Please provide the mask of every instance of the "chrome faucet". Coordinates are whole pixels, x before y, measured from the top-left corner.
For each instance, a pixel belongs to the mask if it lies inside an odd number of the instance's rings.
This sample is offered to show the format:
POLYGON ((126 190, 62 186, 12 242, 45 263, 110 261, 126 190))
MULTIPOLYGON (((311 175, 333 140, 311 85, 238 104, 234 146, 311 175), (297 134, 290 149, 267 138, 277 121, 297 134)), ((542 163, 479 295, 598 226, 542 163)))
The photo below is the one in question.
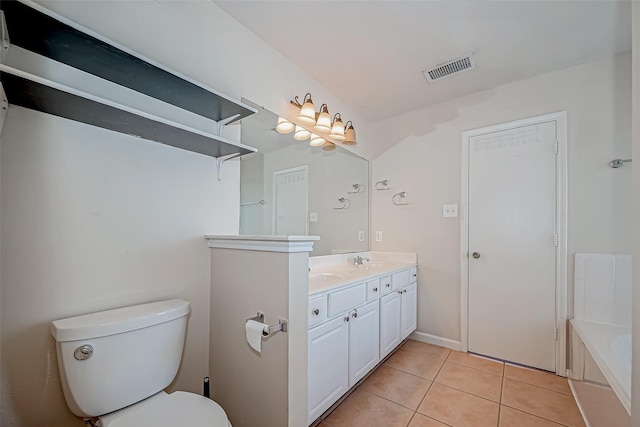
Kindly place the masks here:
POLYGON ((370 262, 370 258, 366 257, 357 256, 352 259, 352 261, 354 266, 362 265, 364 261, 370 262))

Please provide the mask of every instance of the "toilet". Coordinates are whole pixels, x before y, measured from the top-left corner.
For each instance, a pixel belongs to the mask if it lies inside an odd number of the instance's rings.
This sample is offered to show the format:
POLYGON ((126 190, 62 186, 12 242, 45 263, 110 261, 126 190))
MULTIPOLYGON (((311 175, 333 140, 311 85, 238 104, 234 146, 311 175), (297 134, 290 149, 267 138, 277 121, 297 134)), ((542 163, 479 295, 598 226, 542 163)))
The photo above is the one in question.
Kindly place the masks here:
POLYGON ((169 394, 163 391, 174 379, 180 364, 185 340, 187 317, 190 311, 189 303, 179 299, 163 301, 121 308, 53 321, 51 325, 51 332, 56 341, 58 363, 65 399, 69 408, 75 415, 85 418, 98 418, 97 427, 137 427, 141 426, 168 427, 194 427, 198 426, 227 427, 231 425, 223 409, 209 398, 192 393, 178 391, 169 394))

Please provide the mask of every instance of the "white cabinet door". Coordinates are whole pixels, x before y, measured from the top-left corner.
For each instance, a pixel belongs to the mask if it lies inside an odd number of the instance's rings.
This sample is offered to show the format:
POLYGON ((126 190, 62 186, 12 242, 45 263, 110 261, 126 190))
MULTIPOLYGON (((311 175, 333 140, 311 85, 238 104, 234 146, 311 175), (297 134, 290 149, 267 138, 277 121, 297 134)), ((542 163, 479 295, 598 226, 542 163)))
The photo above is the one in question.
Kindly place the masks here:
POLYGON ((409 336, 417 327, 417 284, 413 283, 402 290, 401 329, 401 340, 403 340, 409 336))
POLYGON ((372 369, 379 362, 379 315, 378 300, 369 303, 361 308, 355 309, 351 312, 351 316, 349 328, 349 386, 352 387, 372 369))
POLYGON ((380 359, 382 359, 401 342, 401 291, 394 291, 384 296, 380 300, 380 359))
POLYGON ((348 379, 349 375, 348 368, 348 341, 349 337, 348 328, 349 323, 345 315, 335 319, 309 330, 308 337, 308 394, 309 424, 319 417, 340 397, 349 389, 348 379))

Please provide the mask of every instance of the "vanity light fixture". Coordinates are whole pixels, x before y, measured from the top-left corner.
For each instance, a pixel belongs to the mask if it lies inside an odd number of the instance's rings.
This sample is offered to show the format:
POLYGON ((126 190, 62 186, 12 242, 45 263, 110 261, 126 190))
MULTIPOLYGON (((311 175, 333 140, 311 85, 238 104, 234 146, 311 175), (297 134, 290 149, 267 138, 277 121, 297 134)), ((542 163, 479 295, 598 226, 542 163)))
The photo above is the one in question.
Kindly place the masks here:
POLYGON ((311 98, 311 94, 307 93, 303 99, 303 103, 302 105, 298 102, 298 98, 296 95, 295 100, 291 102, 295 105, 300 106, 300 111, 298 116, 298 120, 303 123, 312 125, 316 123, 316 116, 315 107, 311 98))
POLYGON ((311 133, 311 136, 310 145, 315 147, 324 145, 326 141, 324 138, 315 134, 311 133))
POLYGON ((322 104, 320 108, 320 113, 318 117, 317 121, 314 127, 314 129, 320 132, 326 133, 331 131, 331 117, 329 114, 327 104, 322 104))
POLYGON ((344 124, 342 121, 340 113, 336 113, 334 116, 330 134, 331 137, 339 141, 345 141, 345 129, 344 124))
POLYGON ((327 141, 323 144, 322 149, 324 151, 332 151, 336 149, 336 147, 334 143, 327 141))
POLYGON ((291 104, 300 109, 297 118, 297 120, 306 125, 313 125, 315 130, 319 132, 328 134, 328 137, 336 141, 340 141, 347 145, 357 145, 355 132, 352 121, 348 121, 346 127, 343 122, 340 113, 336 113, 332 120, 328 110, 327 104, 322 104, 320 108, 320 112, 316 113, 314 105, 311 98, 311 94, 307 93, 304 97, 302 103, 299 101, 298 96, 294 96, 294 100, 290 101, 291 104))
POLYGON ((355 131, 353 127, 352 121, 348 121, 346 124, 347 128, 345 134, 345 138, 343 142, 343 144, 348 145, 355 145, 357 144, 355 131))
POLYGON ((294 139, 295 139, 299 141, 304 141, 310 138, 311 134, 311 132, 310 132, 298 125, 295 126, 294 139))
POLYGON ((278 117, 278 123, 277 121, 276 131, 279 133, 284 134, 288 134, 294 131, 294 130, 296 126, 291 122, 282 117, 278 117))

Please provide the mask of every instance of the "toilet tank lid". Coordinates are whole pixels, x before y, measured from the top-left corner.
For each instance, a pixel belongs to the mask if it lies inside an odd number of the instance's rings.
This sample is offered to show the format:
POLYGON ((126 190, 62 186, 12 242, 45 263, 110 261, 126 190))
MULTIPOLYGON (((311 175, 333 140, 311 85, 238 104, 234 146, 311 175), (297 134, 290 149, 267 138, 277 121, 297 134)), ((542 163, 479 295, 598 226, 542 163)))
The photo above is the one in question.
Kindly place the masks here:
POLYGON ((51 325, 51 333, 58 342, 82 340, 107 336, 135 330, 171 321, 189 314, 190 306, 188 302, 180 299, 162 301, 125 307, 57 320, 53 321, 51 325))

